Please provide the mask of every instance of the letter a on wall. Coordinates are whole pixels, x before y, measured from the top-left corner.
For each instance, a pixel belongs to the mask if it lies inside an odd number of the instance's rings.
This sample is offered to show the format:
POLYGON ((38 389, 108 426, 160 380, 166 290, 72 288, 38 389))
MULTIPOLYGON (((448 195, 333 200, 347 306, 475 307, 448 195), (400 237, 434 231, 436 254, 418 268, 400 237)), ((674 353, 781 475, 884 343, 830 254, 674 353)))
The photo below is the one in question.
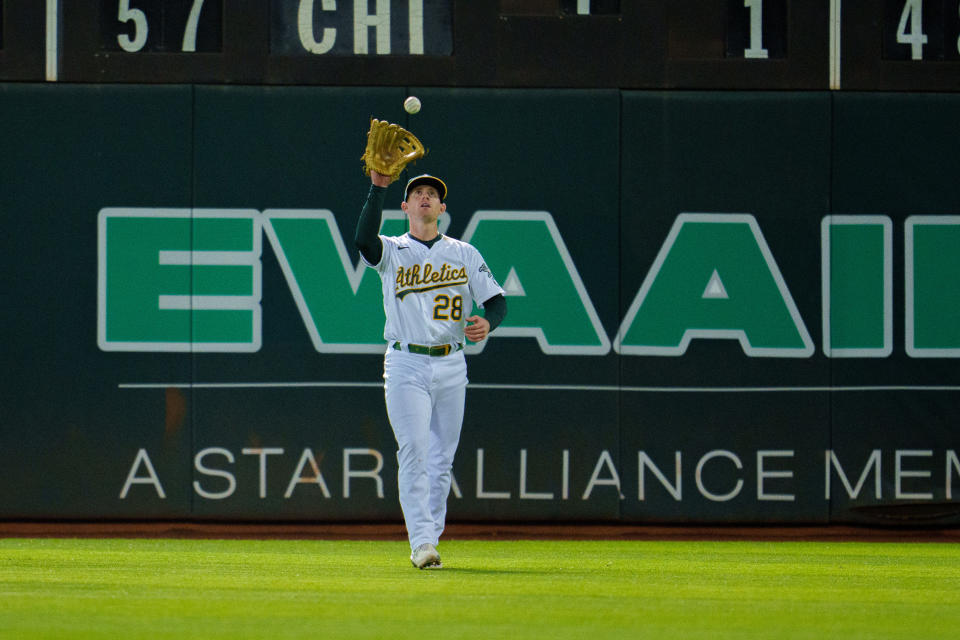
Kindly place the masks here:
POLYGON ((685 213, 678 216, 667 238, 626 315, 614 343, 615 351, 625 355, 679 356, 685 353, 693 338, 738 339, 746 355, 758 357, 810 357, 814 351, 813 343, 754 217, 746 214, 701 214, 685 213))

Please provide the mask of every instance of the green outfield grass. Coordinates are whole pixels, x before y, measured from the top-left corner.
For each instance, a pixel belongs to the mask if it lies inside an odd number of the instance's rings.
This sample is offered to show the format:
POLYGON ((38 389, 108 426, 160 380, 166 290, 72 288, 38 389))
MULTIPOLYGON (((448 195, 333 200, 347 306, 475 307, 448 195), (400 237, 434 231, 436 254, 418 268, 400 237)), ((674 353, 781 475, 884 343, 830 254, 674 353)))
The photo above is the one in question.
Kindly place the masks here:
POLYGON ((931 543, 654 542, 648 541, 445 541, 440 546, 445 568, 421 572, 409 566, 406 543, 365 541, 306 541, 67 539, 0 539, 0 638, 407 638, 448 640, 458 638, 710 638, 870 638, 956 638, 960 633, 960 545, 931 543))

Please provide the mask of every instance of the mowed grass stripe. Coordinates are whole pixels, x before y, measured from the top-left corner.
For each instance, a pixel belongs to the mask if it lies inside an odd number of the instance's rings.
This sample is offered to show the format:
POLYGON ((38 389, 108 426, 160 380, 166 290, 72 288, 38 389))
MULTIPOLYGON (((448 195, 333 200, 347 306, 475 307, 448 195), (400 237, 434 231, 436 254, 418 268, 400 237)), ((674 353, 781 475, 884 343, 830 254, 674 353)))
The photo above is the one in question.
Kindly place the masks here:
POLYGON ((410 567, 406 543, 369 541, 316 541, 93 539, 1 539, 0 544, 0 638, 426 638, 638 638, 949 638, 960 628, 960 546, 940 543, 864 543, 445 540, 440 546, 445 569, 421 572, 410 567))

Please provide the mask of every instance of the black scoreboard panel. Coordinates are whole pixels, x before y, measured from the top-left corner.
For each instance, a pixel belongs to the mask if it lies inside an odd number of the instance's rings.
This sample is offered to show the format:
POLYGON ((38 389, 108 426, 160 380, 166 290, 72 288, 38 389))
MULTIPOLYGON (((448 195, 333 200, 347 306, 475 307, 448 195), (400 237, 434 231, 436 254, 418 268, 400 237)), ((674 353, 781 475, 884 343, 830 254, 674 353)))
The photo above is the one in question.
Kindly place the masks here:
POLYGON ((74 82, 114 82, 169 83, 208 82, 214 83, 259 82, 258 72, 248 70, 259 56, 254 47, 263 36, 263 25, 269 14, 257 0, 61 0, 60 54, 60 80, 74 82))
POLYGON ((680 0, 663 4, 668 35, 663 86, 668 88, 763 89, 824 89, 828 87, 829 13, 827 3, 790 0, 716 0, 710 2, 680 0))
POLYGON ((826 87, 827 11, 823 6, 787 0, 492 0, 369 0, 365 9, 353 2, 322 0, 62 0, 60 80, 83 82, 192 82, 277 84, 487 86, 666 88, 822 88, 826 87))
POLYGON ((404 84, 421 77, 436 77, 441 85, 455 67, 453 16, 459 0, 371 0, 362 16, 351 1, 320 0, 61 0, 64 26, 61 32, 60 79, 79 82, 142 82, 337 85, 404 84))
POLYGON ((957 90, 960 86, 960 0, 743 0, 345 0, 0 0, 0 80, 46 80, 52 64, 56 80, 75 82, 290 84, 356 86, 406 86, 747 89, 957 90), (55 6, 58 30, 53 53, 46 47, 46 9, 55 6), (839 14, 839 26, 830 20, 839 14))
POLYGON ((512 86, 543 80, 545 86, 596 86, 630 88, 825 88, 827 84, 827 9, 812 4, 779 0, 671 0, 656 2, 620 2, 620 13, 570 16, 531 15, 500 15, 491 34, 497 44, 496 66, 503 81, 512 86))
POLYGON ((0 0, 0 80, 30 80, 41 81, 45 79, 45 12, 42 2, 30 2, 11 0, 0 0))
POLYGON ((844 0, 841 37, 843 53, 842 88, 856 90, 960 91, 960 0, 844 0))

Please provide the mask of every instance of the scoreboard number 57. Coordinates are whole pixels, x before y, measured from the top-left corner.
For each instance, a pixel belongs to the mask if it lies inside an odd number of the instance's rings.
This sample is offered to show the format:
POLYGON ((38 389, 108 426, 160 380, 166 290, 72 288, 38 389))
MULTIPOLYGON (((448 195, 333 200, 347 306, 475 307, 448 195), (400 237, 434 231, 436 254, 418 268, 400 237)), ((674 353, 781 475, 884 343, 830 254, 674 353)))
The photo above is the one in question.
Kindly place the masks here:
POLYGON ((101 13, 102 47, 109 50, 120 50, 131 53, 147 51, 154 52, 178 52, 219 51, 221 47, 221 30, 222 0, 103 0, 101 13))

